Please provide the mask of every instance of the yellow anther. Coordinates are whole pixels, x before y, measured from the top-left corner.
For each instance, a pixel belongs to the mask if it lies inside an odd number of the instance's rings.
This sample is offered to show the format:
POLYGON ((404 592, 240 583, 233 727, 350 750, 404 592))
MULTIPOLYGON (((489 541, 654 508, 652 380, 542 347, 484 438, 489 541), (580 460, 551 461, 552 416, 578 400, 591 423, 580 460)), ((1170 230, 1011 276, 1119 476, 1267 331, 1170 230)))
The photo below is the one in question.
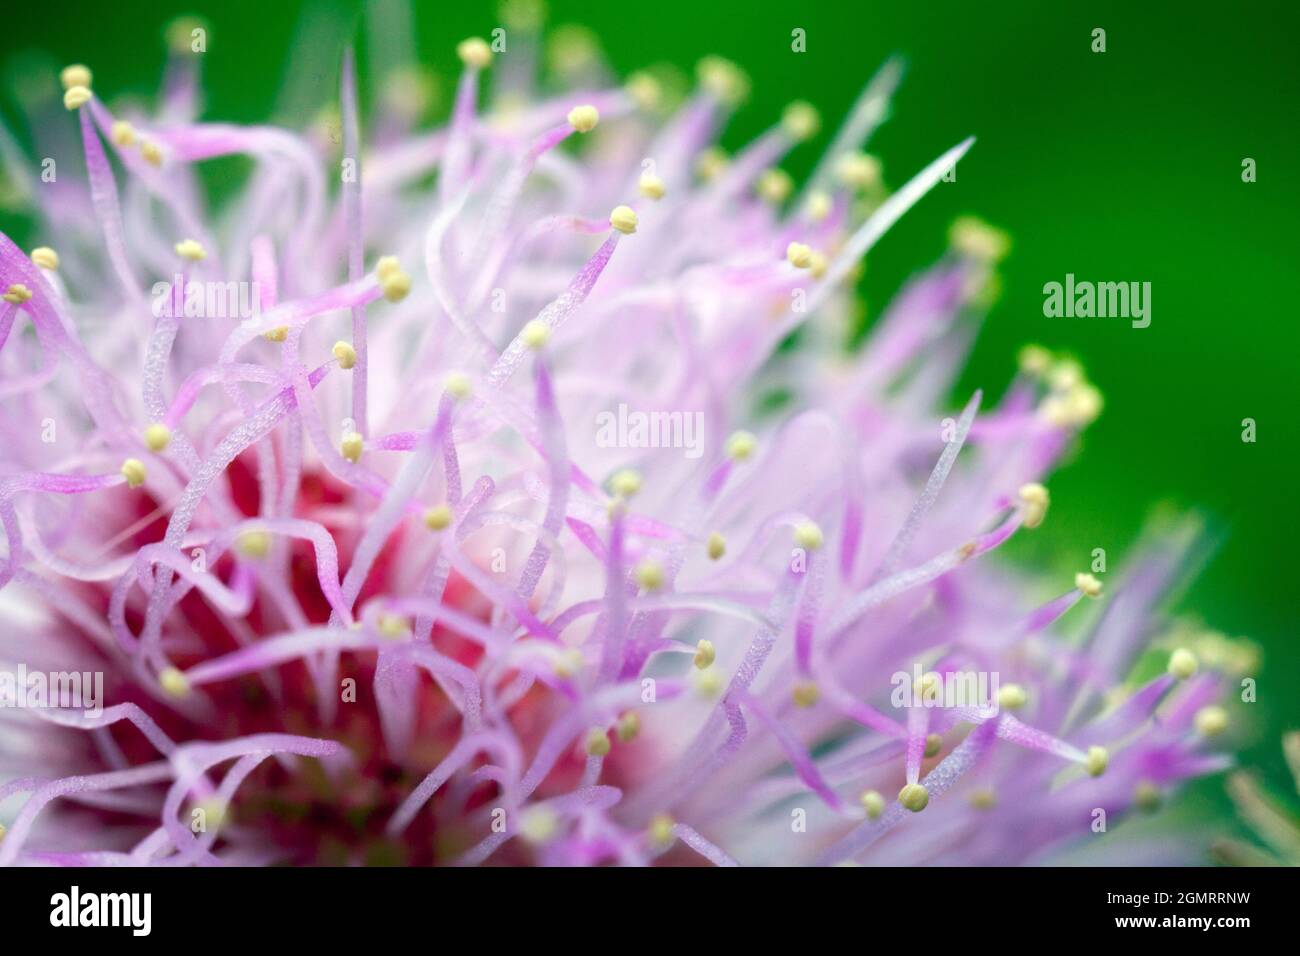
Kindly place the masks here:
POLYGON ((1075 577, 1075 587, 1085 595, 1090 598, 1097 598, 1101 595, 1103 588, 1102 582, 1092 575, 1085 573, 1078 573, 1075 577))
POLYGON ((242 557, 249 560, 259 560, 266 557, 270 552, 272 541, 271 536, 267 531, 255 530, 242 533, 235 539, 234 550, 242 557))
POLYGON ((547 843, 557 834, 559 826, 559 820, 555 814, 550 808, 543 806, 533 806, 524 811, 521 817, 519 832, 522 838, 529 843, 536 845, 547 843))
POLYGON ((702 152, 696 160, 695 169, 700 179, 706 182, 713 180, 723 172, 731 162, 725 151, 717 147, 710 147, 702 152))
POLYGON ((1018 368, 1025 374, 1036 378, 1044 376, 1051 367, 1052 359, 1051 352, 1042 346, 1030 344, 1021 348, 1017 356, 1018 368))
POLYGON ((60 81, 63 88, 67 90, 77 87, 91 88, 93 78, 90 70, 82 64, 72 64, 62 69, 60 73, 60 81))
POLYGON ((942 684, 942 679, 941 675, 933 671, 929 671, 922 674, 921 678, 914 683, 914 691, 916 695, 923 697, 927 694, 933 694, 942 684))
POLYGON ((710 641, 706 639, 701 639, 697 644, 696 652, 693 657, 693 663, 694 667, 700 670, 704 670, 710 667, 714 663, 716 656, 716 652, 714 644, 710 641))
POLYGON ((340 369, 346 370, 350 370, 355 366, 357 357, 354 347, 350 343, 340 340, 333 345, 331 351, 333 355, 338 362, 340 369))
POLYGON ((828 261, 824 254, 815 250, 811 252, 809 265, 808 267, 811 275, 815 278, 820 278, 824 276, 828 269, 828 261))
POLYGON ((1029 483, 1021 486, 1018 491, 1018 496, 1021 503, 1022 513, 1022 524, 1028 529, 1036 528, 1042 524, 1050 503, 1050 496, 1048 490, 1040 483, 1029 483))
POLYGON ((823 532, 817 524, 811 521, 801 521, 794 527, 794 538, 797 545, 807 551, 812 551, 821 547, 824 541, 823 532))
POLYGON ((127 120, 117 120, 112 123, 110 138, 117 145, 121 147, 130 147, 136 142, 136 132, 134 126, 127 120))
POLYGON ((486 68, 490 64, 492 57, 492 52, 488 43, 480 37, 473 37, 462 41, 457 46, 457 55, 466 66, 478 69, 486 68))
POLYGON ((1204 736, 1215 736, 1226 730, 1229 723, 1229 717, 1227 712, 1223 707, 1213 705, 1204 707, 1196 712, 1194 720, 1197 731, 1204 736))
POLYGON ((2 295, 3 300, 12 304, 20 304, 29 300, 32 298, 32 292, 26 285, 19 283, 15 283, 8 286, 6 292, 2 295))
POLYGON ((707 553, 711 560, 718 560, 723 557, 726 551, 726 542, 724 537, 718 532, 714 532, 709 535, 706 543, 707 553))
POLYGON ((662 813, 654 816, 649 823, 648 832, 651 841, 661 848, 666 847, 674 842, 674 832, 675 822, 671 816, 662 813))
POLYGON ((75 110, 91 100, 92 96, 91 90, 84 86, 73 86, 64 93, 63 101, 66 109, 70 110, 75 110))
POLYGON ((695 689, 700 696, 706 698, 716 698, 722 689, 723 682, 721 674, 713 666, 694 672, 695 689))
POLYGON ((165 423, 157 422, 149 425, 144 429, 143 436, 145 443, 150 450, 156 453, 161 452, 169 446, 172 436, 172 430, 165 423))
POLYGON ((810 221, 817 223, 824 221, 833 208, 832 198, 822 190, 812 192, 805 207, 805 213, 810 221))
POLYGON ((588 133, 598 125, 600 117, 597 108, 592 105, 586 104, 573 107, 566 116, 571 128, 580 133, 588 133))
POLYGON ((43 269, 51 271, 57 269, 59 264, 59 258, 57 253, 53 248, 43 246, 32 250, 30 258, 34 264, 43 269))
POLYGON ((464 373, 454 372, 448 375, 444 381, 444 386, 447 392, 454 398, 462 400, 468 397, 472 391, 472 384, 469 378, 464 373))
POLYGON ((961 217, 954 221, 949 232, 949 239, 953 248, 966 257, 987 263, 995 263, 1005 257, 1009 251, 1011 244, 1008 235, 975 217, 961 217))
POLYGON ((610 214, 609 221, 612 227, 623 234, 631 234, 636 232, 638 221, 637 213, 628 206, 622 205, 616 207, 610 214))
POLYGON ((185 675, 177 668, 170 666, 163 669, 158 675, 159 683, 163 691, 168 695, 175 698, 185 697, 190 692, 190 684, 185 675))
POLYGON ((1027 702, 1027 693, 1023 687, 1017 684, 1007 684, 999 687, 997 695, 997 702, 1000 709, 1015 710, 1023 709, 1027 702))
POLYGON ((906 784, 899 792, 898 799, 902 806, 912 812, 920 812, 928 805, 929 795, 927 788, 920 784, 906 784))
POLYGON ((581 651, 576 648, 568 648, 559 653, 552 666, 553 672, 559 677, 566 679, 574 677, 581 671, 584 661, 581 651))
POLYGON ((640 731, 641 725, 639 716, 634 711, 628 711, 619 717, 616 727, 616 732, 618 739, 621 743, 628 743, 637 737, 640 731))
POLYGON ((440 504, 429 508, 423 513, 423 522, 428 529, 435 531, 441 531, 450 526, 453 518, 453 512, 447 504, 440 504))
POLYGON ((535 350, 539 350, 545 346, 551 337, 551 330, 547 323, 539 319, 534 319, 526 323, 520 334, 521 339, 528 348, 535 350))
POLYGON ((639 586, 649 592, 655 591, 662 587, 664 582, 664 571, 661 565, 653 560, 647 559, 636 566, 634 576, 639 586))
POLYGON ((874 820, 879 818, 883 813, 886 805, 883 795, 875 790, 867 790, 862 793, 859 799, 866 813, 868 819, 874 820))
POLYGON ((1167 666, 1168 673, 1183 681, 1195 675, 1198 669, 1198 661, 1196 655, 1190 650, 1186 648, 1177 648, 1172 653, 1167 666))
POLYGON ((718 100, 727 105, 735 106, 745 99, 749 91, 749 80, 746 74, 733 62, 717 56, 708 56, 699 61, 697 68, 697 76, 701 85, 718 100))
POLYGON ((120 472, 126 479, 128 486, 132 488, 140 487, 146 481, 147 473, 144 464, 137 458, 127 458, 121 466, 120 472))
POLYGON ((289 327, 286 325, 281 325, 273 328, 263 333, 263 338, 269 342, 280 343, 286 341, 289 333, 289 327))
POLYGON ((364 441, 363 436, 354 431, 344 436, 341 442, 341 453, 344 458, 353 463, 357 462, 361 457, 364 445, 364 441))
POLYGON ((757 447, 757 438, 753 433, 743 430, 738 430, 730 435, 726 441, 725 452, 728 457, 736 461, 743 461, 749 458, 757 447))
POLYGON ((642 476, 633 469, 624 469, 615 473, 610 480, 610 488, 615 495, 624 498, 628 498, 636 494, 642 486, 642 476))
POLYGON ((786 259, 794 266, 801 269, 810 267, 812 260, 812 250, 808 245, 797 242, 792 242, 788 244, 786 251, 786 259))
POLYGON ((996 806, 996 794, 991 789, 979 789, 972 792, 968 798, 970 805, 974 808, 980 810, 986 810, 991 809, 996 806))
POLYGON ((1161 802, 1161 794, 1159 789, 1149 781, 1140 781, 1134 792, 1134 803, 1138 810, 1149 813, 1156 811, 1159 807, 1161 802))
POLYGON ((857 152, 844 154, 835 162, 835 176, 843 185, 861 189, 875 186, 880 183, 882 171, 880 161, 872 155, 857 152))
POLYGON ((586 753, 591 756, 604 757, 611 751, 611 744, 606 729, 602 727, 592 727, 588 733, 586 743, 586 753))
POLYGON ((793 181, 789 175, 782 170, 774 168, 763 171, 758 178, 756 185, 756 191, 759 196, 766 201, 776 204, 782 203, 790 196, 794 186, 793 181))
POLYGON ((150 164, 154 166, 160 166, 163 161, 163 153, 160 147, 155 143, 151 141, 142 141, 140 145, 141 156, 150 164))
POLYGON ((656 108, 662 100, 662 87, 658 80, 646 72, 638 72, 629 77, 625 89, 633 101, 640 109, 648 111, 656 108))
POLYGON ((665 195, 666 188, 662 179, 653 173, 645 172, 639 177, 638 186, 639 192, 647 198, 657 201, 665 195))
POLYGON ((796 101, 789 104, 784 110, 782 118, 782 127, 791 138, 797 141, 804 141, 816 135, 820 128, 820 116, 815 107, 804 101, 796 101))
POLYGON ((195 240, 187 238, 176 243, 174 247, 175 252, 181 257, 187 260, 195 262, 201 261, 205 259, 207 254, 202 244, 195 240))
POLYGON ((1048 381, 1051 388, 1055 391, 1065 393, 1077 387, 1085 382, 1084 373, 1082 367, 1078 361, 1066 358, 1059 361, 1049 370, 1048 381))
POLYGON ((925 742, 924 757, 931 758, 938 754, 942 747, 942 737, 938 734, 933 733, 926 736, 925 742))
POLYGON ((400 262, 396 256, 388 255, 379 258, 376 263, 375 268, 375 272, 377 277, 382 280, 394 274, 401 272, 400 262))
POLYGON ((1086 755, 1085 766, 1089 775, 1095 777, 1101 776, 1108 767, 1109 759, 1109 751, 1104 747, 1096 745, 1089 747, 1086 755))
POLYGON ((819 702, 821 695, 820 689, 816 683, 811 681, 801 681, 795 685, 792 691, 792 699, 796 706, 803 708, 809 708, 814 706, 819 702))
POLYGON ((409 626, 406 618, 400 615, 389 613, 382 613, 377 620, 377 626, 381 635, 387 638, 394 639, 403 638, 409 634, 409 626))
POLYGON ((399 302, 405 298, 411 289, 412 281, 410 276, 399 269, 380 279, 380 286, 385 299, 394 303, 399 302))

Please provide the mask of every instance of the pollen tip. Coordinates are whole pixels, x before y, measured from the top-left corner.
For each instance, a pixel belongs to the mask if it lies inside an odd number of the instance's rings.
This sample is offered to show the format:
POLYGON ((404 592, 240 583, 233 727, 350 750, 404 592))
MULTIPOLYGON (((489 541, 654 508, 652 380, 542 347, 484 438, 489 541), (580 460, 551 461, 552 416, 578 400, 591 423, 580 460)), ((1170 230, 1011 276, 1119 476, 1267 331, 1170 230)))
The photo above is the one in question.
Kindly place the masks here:
POLYGON ((951 246, 965 257, 981 262, 992 264, 1004 258, 1010 250, 1011 244, 1010 239, 1006 233, 988 224, 976 217, 960 217, 953 223, 948 234, 951 246))
POLYGON ((263 338, 267 341, 275 343, 283 343, 287 339, 289 332, 289 327, 286 325, 282 325, 273 328, 263 333, 263 338))
POLYGON ((354 431, 344 436, 341 442, 341 455, 350 462, 355 463, 359 460, 362 454, 364 443, 363 437, 358 433, 354 431))
POLYGON ((550 808, 543 806, 534 806, 525 810, 521 816, 520 829, 520 834, 525 841, 531 844, 538 845, 549 842, 558 833, 559 821, 555 814, 550 808))
POLYGON ((450 526, 453 516, 450 507, 444 503, 428 508, 423 515, 423 522, 428 529, 434 531, 441 531, 450 526))
POLYGON ((30 257, 33 263, 39 267, 48 271, 52 271, 57 269, 59 264, 59 258, 57 253, 53 248, 42 246, 32 250, 30 257))
POLYGON ((552 666, 553 673, 558 677, 565 679, 573 678, 581 671, 584 661, 581 651, 576 648, 568 648, 558 654, 552 666))
POLYGON ((639 222, 637 215, 631 207, 625 205, 621 205, 614 208, 609 217, 609 222, 614 229, 624 234, 630 234, 635 233, 639 222))
POLYGON ((150 450, 156 453, 162 452, 169 446, 172 436, 172 430, 165 423, 156 422, 149 425, 144 429, 143 436, 145 443, 150 450))
POLYGON ((793 181, 787 172, 778 168, 772 168, 762 172, 759 176, 755 188, 760 198, 772 204, 779 204, 784 202, 792 193, 794 186, 793 181))
POLYGON ((697 644, 696 651, 693 658, 693 663, 694 667, 700 670, 704 670, 711 666, 715 660, 716 656, 716 652, 714 644, 710 641, 706 639, 701 639, 697 644))
POLYGON ((186 238, 176 243, 174 247, 175 252, 181 257, 192 262, 196 262, 204 260, 207 255, 205 248, 197 240, 186 238))
POLYGON ((700 153, 695 163, 695 170, 700 179, 705 182, 713 181, 728 167, 730 160, 726 152, 718 147, 710 147, 700 153))
POLYGON ((638 189, 642 196, 656 201, 662 198, 666 192, 666 187, 662 179, 653 173, 645 172, 639 178, 638 189))
POLYGON ((1196 674, 1199 664, 1195 653, 1188 649, 1180 647, 1173 651, 1169 660, 1167 669, 1168 673, 1181 680, 1189 679, 1196 674))
POLYGON ((147 476, 145 465, 137 458, 128 458, 121 465, 120 472, 125 478, 129 487, 134 488, 139 487, 144 484, 147 476))
POLYGON ((629 711, 620 716, 617 723, 616 732, 618 739, 621 743, 628 743, 637 737, 640 731, 640 717, 633 711, 629 711))
POLYGON ((794 267, 802 269, 810 267, 812 260, 812 250, 808 245, 798 242, 790 242, 786 249, 786 258, 794 267))
POLYGON ((644 72, 638 72, 629 77, 625 89, 633 101, 640 109, 648 111, 657 108, 662 100, 662 87, 658 80, 648 73, 644 72))
POLYGON ((714 532, 709 535, 706 545, 708 557, 712 560, 718 560, 724 556, 726 552, 726 542, 724 537, 718 532, 714 532))
POLYGON ((588 133, 598 125, 600 117, 598 109, 594 106, 589 104, 574 106, 568 113, 567 118, 568 122, 573 129, 580 133, 588 133))
POLYGON ((163 691, 168 695, 175 698, 182 698, 188 695, 190 688, 190 684, 184 673, 175 667, 170 666, 163 669, 158 676, 159 683, 163 691))
POLYGON ((472 384, 469 378, 464 373, 451 372, 444 381, 444 386, 448 394, 459 401, 468 397, 472 392, 472 384))
POLYGON ((389 613, 384 613, 379 615, 377 622, 379 633, 384 637, 391 639, 399 639, 408 636, 410 632, 407 619, 401 615, 389 613))
POLYGON ((136 142, 136 132, 132 123, 125 120, 115 120, 112 125, 110 136, 111 140, 120 147, 130 147, 136 142))
POLYGON ((794 533, 795 542, 800 547, 808 551, 816 550, 821 547, 824 541, 824 536, 822 530, 814 521, 801 521, 795 526, 794 533))
POLYGON ((477 69, 483 69, 490 65, 492 58, 491 48, 486 41, 478 37, 471 37, 460 42, 457 46, 457 55, 465 66, 477 69))
POLYGON ((609 754, 611 745, 606 729, 602 727, 592 727, 588 733, 586 743, 586 751, 589 756, 603 757, 609 754))
POLYGON ((82 64, 71 64, 62 69, 60 73, 60 82, 65 91, 78 87, 88 88, 92 86, 93 76, 89 68, 82 64))
POLYGON ((1109 751, 1104 747, 1095 745, 1088 748, 1085 763, 1086 770, 1090 776, 1099 777, 1106 771, 1109 761, 1109 751))
POLYGON ((863 189, 878 185, 881 180, 881 164, 877 158, 865 153, 853 152, 842 155, 836 162, 834 169, 836 177, 842 185, 858 189, 863 189))
POLYGON ((1041 525, 1047 512, 1050 502, 1050 496, 1044 485, 1037 483, 1028 483, 1021 486, 1018 491, 1018 497, 1021 503, 1022 511, 1022 524, 1029 529, 1034 529, 1041 525))
POLYGON ((141 156, 151 165, 156 167, 161 165, 163 161, 163 153, 160 147, 154 141, 142 141, 140 145, 141 156))
POLYGON ((242 533, 235 540, 234 547, 237 553, 242 557, 249 560, 259 560, 266 557, 270 552, 272 540, 269 533, 262 530, 255 530, 242 533))
POLYGON ((649 822, 648 834, 652 842, 661 848, 671 845, 674 841, 674 830, 675 822, 672 817, 665 813, 655 814, 649 822))
POLYGON ((399 269, 380 278, 379 282, 384 298, 390 302, 396 303, 402 301, 408 294, 412 285, 411 277, 399 269))
POLYGON ((520 333, 521 340, 527 347, 533 350, 540 350, 547 344, 551 336, 551 330, 547 323, 539 319, 534 319, 526 323, 520 333))
POLYGON ((624 469, 615 473, 610 480, 610 487, 614 494, 622 498, 629 498, 637 493, 642 485, 642 477, 638 472, 632 469, 624 469))
POLYGON ((782 126, 786 133, 793 139, 800 142, 807 140, 816 135, 820 128, 820 115, 816 108, 806 101, 794 101, 785 108, 782 118, 782 126))
POLYGON ((648 559, 638 564, 635 570, 635 578, 639 586, 648 592, 658 591, 663 585, 665 577, 663 567, 656 561, 648 559))
POLYGON ((745 72, 733 62, 719 56, 711 55, 700 60, 697 66, 697 77, 702 87, 725 105, 736 106, 747 97, 749 90, 749 79, 745 72))
POLYGON ((996 806, 997 801, 995 792, 992 789, 982 788, 971 792, 968 799, 970 804, 974 809, 981 810, 989 810, 996 806))
POLYGON ((1074 583, 1076 588, 1089 598, 1099 598, 1102 593, 1103 585, 1101 581, 1091 574, 1081 572, 1075 575, 1074 583))
POLYGON ((64 93, 63 100, 66 109, 70 111, 75 110, 91 100, 93 94, 90 89, 85 86, 78 85, 70 88, 64 93))
POLYGON ((339 367, 344 370, 350 370, 355 367, 357 356, 354 348, 350 343, 340 340, 333 345, 331 351, 333 355, 338 362, 339 367))
POLYGON ((725 452, 728 457, 736 461, 743 461, 749 458, 757 447, 757 438, 753 433, 743 430, 739 430, 730 435, 726 443, 725 452))
POLYGON ((886 804, 883 796, 878 790, 866 790, 860 796, 859 800, 865 811, 868 819, 873 820, 877 819, 883 814, 886 804))
POLYGON ((1224 732, 1229 724, 1229 717, 1227 711, 1222 706, 1213 705, 1202 708, 1196 712, 1194 719, 1195 726, 1198 732, 1206 737, 1215 736, 1224 732))
POLYGON ((2 297, 4 301, 14 304, 21 304, 31 299, 33 294, 29 287, 21 283, 15 283, 8 286, 2 297))
POLYGON ((1139 782, 1134 792, 1134 804, 1139 811, 1150 813, 1156 811, 1159 807, 1162 799, 1160 790, 1152 783, 1146 780, 1139 782))
POLYGON ((997 701, 999 708, 1010 710, 1020 710, 1027 704, 1027 693, 1021 685, 1015 684, 1007 684, 1000 687, 997 694, 997 701))
POLYGON ((908 784, 901 788, 898 797, 899 802, 903 807, 912 812, 919 812, 925 809, 929 801, 929 793, 926 787, 920 784, 908 784))
POLYGON ((809 220, 815 223, 819 223, 825 220, 832 210, 832 200, 828 193, 818 190, 811 193, 805 207, 805 212, 809 220))
POLYGON ((1043 346, 1035 344, 1029 344, 1021 348, 1017 354, 1017 365, 1021 372, 1035 378, 1040 378, 1046 374, 1051 367, 1052 359, 1051 352, 1043 346))
POLYGON ((797 707, 804 708, 810 708, 814 706, 820 701, 821 695, 820 689, 814 681, 799 681, 792 690, 792 700, 797 707))
POLYGON ((722 677, 715 667, 710 666, 695 672, 694 677, 695 688, 700 697, 707 699, 716 698, 722 689, 722 677))
POLYGON ((925 741, 924 756, 927 758, 931 758, 937 755, 942 747, 942 737, 936 733, 927 734, 925 741))

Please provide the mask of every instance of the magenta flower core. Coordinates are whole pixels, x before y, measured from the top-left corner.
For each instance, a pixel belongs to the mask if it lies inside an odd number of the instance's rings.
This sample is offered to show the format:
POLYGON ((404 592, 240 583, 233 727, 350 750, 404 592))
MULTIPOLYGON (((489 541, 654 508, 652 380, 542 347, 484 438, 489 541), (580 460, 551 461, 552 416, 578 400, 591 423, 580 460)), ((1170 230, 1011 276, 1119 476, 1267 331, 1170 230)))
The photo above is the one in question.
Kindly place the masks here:
MULTIPOLYGON (((711 57, 680 104, 648 73, 618 85, 594 56, 570 61, 559 93, 532 78, 537 33, 526 23, 508 30, 508 45, 465 40, 450 122, 433 132, 416 129, 420 85, 400 63, 381 64, 364 125, 351 54, 344 56, 338 114, 300 129, 199 121, 199 55, 174 49, 157 111, 110 110, 83 66, 31 102, 34 157, 3 136, 20 191, 31 199, 41 247, 26 252, 0 234, 0 421, 6 446, 0 480, 0 669, 11 678, 0 722, 0 864, 437 863, 647 864, 1015 863, 1048 861, 1097 839, 1187 779, 1227 765, 1213 745, 1225 675, 1185 646, 1150 680, 1134 680, 1134 662, 1166 629, 1159 608, 1196 537, 1182 524, 1142 545, 1127 574, 1095 566, 1057 587, 989 554, 1048 517, 1047 473, 1102 406, 1077 364, 1033 348, 996 406, 977 391, 950 415, 945 404, 984 311, 1005 237, 972 219, 954 226, 951 252, 910 282, 858 349, 848 350, 859 264, 899 217, 950 173, 973 141, 952 146, 893 190, 863 145, 884 118, 900 69, 889 63, 868 85, 804 185, 778 168, 819 126, 817 111, 803 103, 730 158, 715 143, 747 84, 738 67, 711 57), (198 171, 228 156, 245 160, 248 176, 213 203, 198 171)), ((1113 861, 1177 856, 1185 847, 1168 839, 1157 848, 1115 844, 1113 861)))

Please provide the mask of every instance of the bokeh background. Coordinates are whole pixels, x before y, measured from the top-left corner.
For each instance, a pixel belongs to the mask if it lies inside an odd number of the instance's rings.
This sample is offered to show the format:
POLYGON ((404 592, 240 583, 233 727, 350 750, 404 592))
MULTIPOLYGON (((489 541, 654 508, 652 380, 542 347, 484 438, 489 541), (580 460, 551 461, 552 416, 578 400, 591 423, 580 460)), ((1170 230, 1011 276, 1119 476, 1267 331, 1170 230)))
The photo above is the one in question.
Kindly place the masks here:
MULTIPOLYGON (((1295 795, 1277 745, 1280 732, 1300 726, 1300 651, 1296 649, 1297 531, 1295 496, 1300 335, 1296 326, 1300 142, 1300 62, 1293 43, 1299 17, 1293 2, 1213 4, 1102 2, 909 3, 657 0, 651 4, 548 1, 550 25, 579 23, 591 29, 619 74, 662 62, 688 74, 701 54, 718 53, 742 63, 753 79, 753 93, 723 142, 737 148, 772 122, 790 99, 807 98, 824 111, 824 132, 785 163, 796 179, 806 173, 867 78, 893 53, 906 57, 907 71, 891 119, 870 143, 894 186, 969 133, 979 138, 953 183, 943 183, 872 252, 861 286, 867 324, 911 273, 941 255, 952 218, 973 212, 1009 231, 1015 245, 1002 270, 1002 296, 992 310, 957 392, 963 399, 977 385, 998 393, 1013 373, 1017 348, 1032 341, 1077 354, 1106 397, 1105 412, 1052 483, 1053 509, 1042 530, 1016 539, 1011 558, 1064 576, 1086 566, 1093 548, 1104 547, 1113 563, 1130 546, 1154 508, 1167 503, 1205 515, 1216 546, 1182 607, 1209 625, 1259 642, 1264 654, 1253 721, 1235 731, 1243 741, 1242 764, 1257 767, 1275 792, 1295 795), (1126 319, 1044 318, 1042 285, 1069 272, 1084 280, 1152 282, 1152 325, 1134 330, 1126 319), (1106 29, 1106 53, 1091 52, 1092 30, 1106 29), (1244 418, 1257 421, 1257 442, 1242 442, 1244 418), (1241 181, 1244 158, 1257 162, 1257 182, 1241 181), (793 29, 806 31, 806 53, 790 49, 793 29)), ((13 90, 40 69, 78 61, 91 65, 100 96, 153 95, 162 72, 165 26, 182 13, 201 16, 209 29, 204 65, 208 117, 248 122, 293 109, 279 94, 302 23, 336 24, 339 39, 361 18, 362 3, 235 0, 177 4, 128 0, 8 5, 0 32, 0 112, 22 139, 13 90)), ((421 59, 442 81, 430 118, 445 116, 456 69, 454 42, 500 25, 496 3, 418 2, 412 40, 421 59)), ((1201 782, 1172 811, 1176 817, 1230 818, 1220 778, 1201 782)), ((19 211, 0 202, 0 229, 26 244, 31 229, 19 211)), ((218 167, 208 175, 216 194, 235 169, 218 167)))

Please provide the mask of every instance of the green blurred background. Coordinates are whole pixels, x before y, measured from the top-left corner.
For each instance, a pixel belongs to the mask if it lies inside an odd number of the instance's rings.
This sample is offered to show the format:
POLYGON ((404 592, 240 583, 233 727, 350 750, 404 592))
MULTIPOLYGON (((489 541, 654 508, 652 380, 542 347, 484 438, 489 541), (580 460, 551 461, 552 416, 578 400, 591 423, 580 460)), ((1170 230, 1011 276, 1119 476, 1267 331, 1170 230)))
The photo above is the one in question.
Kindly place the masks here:
MULTIPOLYGON (((723 2, 584 3, 549 0, 549 24, 580 23, 594 30, 618 73, 665 61, 689 72, 699 55, 718 52, 742 64, 753 77, 753 94, 723 141, 734 149, 767 126, 791 98, 808 98, 824 111, 824 131, 785 163, 794 176, 805 175, 864 82, 890 54, 903 54, 908 68, 890 120, 871 143, 894 187, 963 136, 979 136, 953 183, 940 184, 873 252, 862 287, 869 321, 910 274, 942 254, 950 220, 971 211, 1008 230, 1016 245, 1002 270, 1003 288, 956 394, 981 386, 998 393, 1012 374, 1017 348, 1030 341, 1077 354, 1106 397, 1106 409, 1067 466, 1052 478, 1053 511, 1041 531, 1018 542, 1013 556, 1063 575, 1086 566, 1093 547, 1105 547, 1112 561, 1127 550, 1156 503, 1204 512, 1220 543, 1184 606, 1211 626, 1258 641, 1265 653, 1253 726, 1241 728, 1244 764, 1260 766, 1276 792, 1290 789, 1277 742, 1281 730, 1300 726, 1300 656, 1294 648, 1296 408, 1296 231, 1300 216, 1296 106, 1300 85, 1293 3, 1236 3, 1216 8, 1175 3, 853 3, 723 2), (1134 330, 1126 320, 1044 318, 1042 285, 1069 272, 1081 279, 1152 282, 1152 325, 1134 330), (1242 419, 1257 420, 1258 441, 1242 443, 1242 419), (1092 29, 1106 29, 1107 52, 1091 52, 1092 29), (1242 183, 1245 157, 1257 160, 1257 183, 1242 183), (807 52, 791 52, 793 29, 806 30, 807 52)), ((209 24, 204 67, 208 117, 251 122, 271 115, 297 28, 305 15, 357 19, 362 4, 235 0, 190 4, 115 2, 10 5, 0 43, 6 119, 15 119, 11 84, 30 62, 15 54, 42 48, 58 63, 87 62, 101 96, 153 93, 164 61, 163 28, 179 14, 196 14, 209 24)), ((443 78, 437 116, 445 113, 455 70, 454 42, 500 25, 495 3, 418 3, 414 41, 422 60, 443 78)), ((1190 802, 1200 813, 1226 811, 1219 779, 1199 783, 1190 802)), ((3 212, 0 229, 26 240, 23 220, 3 212)))

